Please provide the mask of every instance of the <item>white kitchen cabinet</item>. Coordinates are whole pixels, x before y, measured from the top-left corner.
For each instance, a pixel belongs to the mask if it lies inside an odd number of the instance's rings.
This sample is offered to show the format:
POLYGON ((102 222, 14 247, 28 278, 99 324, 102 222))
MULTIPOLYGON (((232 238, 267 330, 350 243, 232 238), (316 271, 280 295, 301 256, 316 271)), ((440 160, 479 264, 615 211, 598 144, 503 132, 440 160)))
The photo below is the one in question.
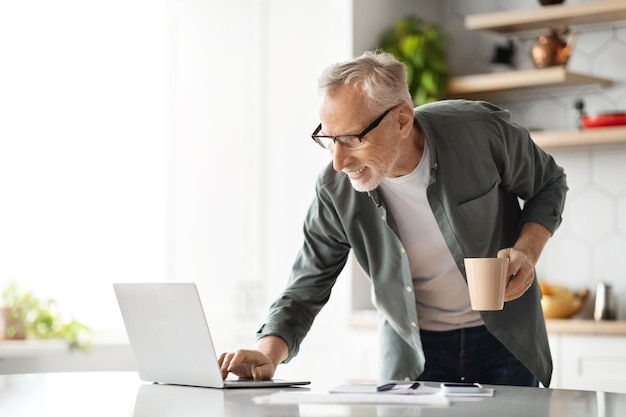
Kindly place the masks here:
POLYGON ((626 335, 620 334, 563 333, 550 333, 549 337, 554 363, 554 373, 551 388, 557 388, 592 390, 626 393, 626 335))

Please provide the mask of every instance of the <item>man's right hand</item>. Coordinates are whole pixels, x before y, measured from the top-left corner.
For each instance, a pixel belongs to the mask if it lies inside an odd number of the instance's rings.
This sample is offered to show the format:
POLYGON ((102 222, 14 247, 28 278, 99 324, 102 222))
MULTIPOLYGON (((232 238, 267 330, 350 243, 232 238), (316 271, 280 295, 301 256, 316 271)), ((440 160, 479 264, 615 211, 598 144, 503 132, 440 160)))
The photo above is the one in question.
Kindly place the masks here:
POLYGON ((247 350, 241 349, 234 352, 229 352, 223 353, 219 356, 218 360, 223 380, 231 373, 241 378, 251 378, 258 380, 271 379, 274 375, 278 364, 288 357, 288 347, 284 340, 275 336, 268 336, 259 340, 257 346, 257 350, 247 350))
POLYGON ((245 350, 241 349, 234 352, 230 352, 222 353, 218 359, 223 380, 231 373, 241 378, 252 378, 256 380, 271 379, 275 372, 275 366, 267 356, 258 350, 245 350))

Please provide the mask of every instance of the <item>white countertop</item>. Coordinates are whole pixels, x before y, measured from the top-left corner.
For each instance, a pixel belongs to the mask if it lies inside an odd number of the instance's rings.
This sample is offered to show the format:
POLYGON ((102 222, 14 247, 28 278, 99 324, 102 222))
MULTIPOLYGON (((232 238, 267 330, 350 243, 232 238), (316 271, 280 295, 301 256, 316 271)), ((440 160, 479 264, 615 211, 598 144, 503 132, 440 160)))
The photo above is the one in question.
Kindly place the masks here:
MULTIPOLYGON (((30 416, 63 417, 114 417, 193 417, 197 416, 228 417, 323 417, 335 416, 358 417, 402 416, 439 417, 459 416, 468 417, 503 416, 512 417, 620 417, 626 416, 626 394, 538 388, 494 386, 496 396, 488 398, 450 398, 450 405, 436 408, 404 405, 396 405, 284 404, 278 405, 254 404, 253 397, 275 393, 279 389, 237 389, 225 390, 206 388, 160 385, 141 382, 134 372, 74 372, 67 373, 0 375, 0 416, 5 417, 30 416)), ((310 388, 292 388, 303 393, 327 392, 326 385, 320 386, 314 381, 310 388)), ((427 383, 433 387, 439 384, 427 383)))

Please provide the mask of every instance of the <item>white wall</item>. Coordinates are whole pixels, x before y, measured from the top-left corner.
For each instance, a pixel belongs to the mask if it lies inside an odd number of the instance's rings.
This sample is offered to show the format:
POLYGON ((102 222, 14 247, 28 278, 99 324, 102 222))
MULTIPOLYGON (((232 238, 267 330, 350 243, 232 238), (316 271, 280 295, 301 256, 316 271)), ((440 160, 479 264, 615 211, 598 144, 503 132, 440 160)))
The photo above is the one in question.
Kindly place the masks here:
MULTIPOLYGON (((171 251, 169 274, 175 280, 191 279, 198 282, 218 351, 253 346, 257 329, 262 323, 270 303, 276 298, 286 282, 292 263, 302 241, 302 221, 313 195, 315 178, 330 157, 309 138, 318 122, 317 99, 317 77, 326 65, 352 56, 352 2, 345 1, 250 0, 223 4, 219 16, 202 1, 171 2, 171 69, 170 73, 171 119, 172 172, 173 206, 170 219, 171 251), (232 21, 246 22, 232 34, 228 43, 216 43, 215 39, 233 31, 232 21), (224 62, 221 57, 234 50, 240 55, 224 62), (189 113, 204 115, 215 110, 215 116, 187 118, 189 113), (200 59, 209 48, 213 56, 200 59), (221 85, 230 88, 217 95, 221 85)), ((342 280, 335 290, 335 300, 320 316, 299 358, 281 372, 301 375, 320 364, 320 350, 328 350, 328 339, 340 336, 346 329, 337 320, 347 324, 349 280, 342 280)), ((325 363, 335 368, 338 358, 325 363)))
POLYGON ((32 0, 27 2, 2 1, 0 7, 0 289, 15 279, 25 289, 33 289, 38 296, 56 298, 65 313, 98 329, 106 330, 116 327, 111 282, 126 280, 151 280, 163 278, 166 204, 166 149, 164 91, 164 9, 153 0, 59 1, 32 0))

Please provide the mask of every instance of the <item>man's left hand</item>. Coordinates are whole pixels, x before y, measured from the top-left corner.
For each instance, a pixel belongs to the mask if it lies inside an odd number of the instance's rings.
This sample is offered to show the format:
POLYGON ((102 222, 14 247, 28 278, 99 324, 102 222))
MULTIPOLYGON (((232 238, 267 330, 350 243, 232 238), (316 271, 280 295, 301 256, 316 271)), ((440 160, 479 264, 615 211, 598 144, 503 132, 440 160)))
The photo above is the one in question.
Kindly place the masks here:
POLYGON ((535 278, 534 273, 534 269, 543 248, 551 235, 551 232, 540 224, 532 222, 528 222, 523 224, 520 235, 514 246, 510 248, 501 249, 497 254, 497 258, 509 258, 508 274, 510 278, 506 289, 504 301, 512 301, 522 296, 532 285, 535 278))
POLYGON ((523 252, 514 248, 506 248, 499 251, 497 255, 498 258, 509 258, 508 272, 509 280, 506 289, 504 301, 510 301, 521 297, 532 285, 534 278, 534 264, 527 255, 523 252))

